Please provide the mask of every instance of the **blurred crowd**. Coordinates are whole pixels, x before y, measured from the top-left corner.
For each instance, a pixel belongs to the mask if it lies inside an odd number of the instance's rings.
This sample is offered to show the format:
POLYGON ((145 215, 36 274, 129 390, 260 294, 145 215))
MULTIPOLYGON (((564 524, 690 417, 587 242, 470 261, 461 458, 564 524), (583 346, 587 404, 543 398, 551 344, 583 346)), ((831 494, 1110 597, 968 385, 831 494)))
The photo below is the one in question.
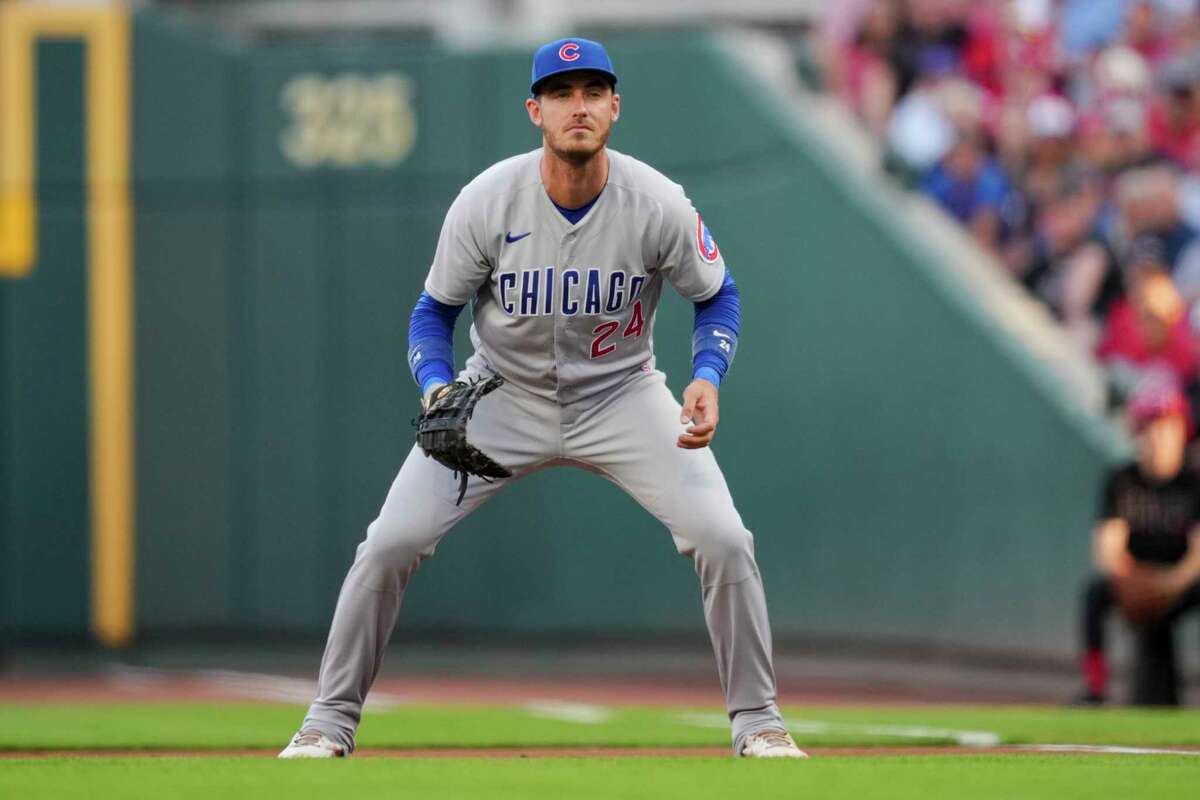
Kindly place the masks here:
POLYGON ((819 31, 824 79, 881 142, 893 169, 959 221, 1107 367, 1117 403, 1144 382, 1173 383, 1187 393, 1196 417, 1200 323, 1200 0, 840 0, 831 4, 819 31))

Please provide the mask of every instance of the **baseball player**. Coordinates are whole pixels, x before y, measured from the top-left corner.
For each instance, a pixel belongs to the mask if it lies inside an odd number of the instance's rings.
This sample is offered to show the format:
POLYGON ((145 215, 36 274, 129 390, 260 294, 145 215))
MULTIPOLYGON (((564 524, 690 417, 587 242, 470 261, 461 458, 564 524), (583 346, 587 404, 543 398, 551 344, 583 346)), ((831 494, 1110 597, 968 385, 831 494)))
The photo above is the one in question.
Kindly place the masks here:
MULTIPOLYGON (((1185 461, 1191 410, 1185 396, 1172 381, 1149 378, 1136 388, 1126 408, 1137 446, 1137 460, 1114 469, 1105 480, 1100 519, 1093 532, 1093 554, 1098 573, 1087 581, 1081 603, 1083 657, 1080 663, 1086 688, 1076 703, 1094 706, 1108 701, 1107 619, 1114 606, 1145 635, 1168 633, 1180 618, 1200 607, 1200 480, 1185 461)), ((1167 681, 1157 701, 1178 704, 1178 686, 1167 681)), ((1168 664, 1168 673, 1179 675, 1174 665, 1168 664)))
POLYGON ((755 757, 802 757, 778 710, 767 609, 750 533, 743 524, 709 445, 718 424, 718 388, 737 351, 739 297, 715 240, 681 188, 647 165, 605 146, 621 110, 615 71, 604 48, 596 42, 572 37, 541 46, 533 60, 529 119, 543 134, 542 148, 496 163, 464 187, 447 212, 431 268, 409 323, 409 362, 427 407, 453 378, 452 331, 464 305, 472 303, 472 354, 457 378, 465 382, 500 375, 506 382, 475 407, 467 433, 470 442, 513 473, 493 483, 472 477, 459 504, 459 482, 451 471, 413 447, 371 526, 341 589, 319 675, 318 695, 282 758, 344 756, 353 751, 364 700, 378 672, 409 578, 451 527, 508 484, 539 470, 561 466, 585 469, 614 482, 668 528, 679 552, 693 559, 732 728, 734 754, 755 757), (652 344, 655 312, 665 283, 695 304, 693 379, 677 403, 655 365, 652 344))

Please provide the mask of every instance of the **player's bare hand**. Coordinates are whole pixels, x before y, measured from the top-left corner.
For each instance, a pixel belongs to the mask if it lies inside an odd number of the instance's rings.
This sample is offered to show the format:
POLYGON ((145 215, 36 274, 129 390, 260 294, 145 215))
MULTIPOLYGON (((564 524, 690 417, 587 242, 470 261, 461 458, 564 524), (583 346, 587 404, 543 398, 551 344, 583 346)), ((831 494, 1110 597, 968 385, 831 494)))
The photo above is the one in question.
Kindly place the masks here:
POLYGON ((692 423, 678 439, 677 446, 686 449, 698 449, 708 446, 714 438, 719 416, 718 388, 707 380, 697 379, 691 382, 683 393, 683 406, 680 420, 682 424, 692 423))
POLYGON ((436 383, 430 387, 428 391, 422 396, 422 408, 427 411, 438 398, 450 385, 446 383, 436 383))

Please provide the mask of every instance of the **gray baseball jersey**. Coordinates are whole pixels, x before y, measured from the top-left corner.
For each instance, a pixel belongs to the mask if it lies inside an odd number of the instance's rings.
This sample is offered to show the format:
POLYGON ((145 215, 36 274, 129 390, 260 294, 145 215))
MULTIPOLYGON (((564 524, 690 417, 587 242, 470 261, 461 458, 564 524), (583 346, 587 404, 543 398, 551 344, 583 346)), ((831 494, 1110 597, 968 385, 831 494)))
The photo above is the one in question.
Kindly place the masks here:
POLYGON ((681 407, 652 363, 652 328, 664 278, 691 302, 707 299, 718 291, 726 273, 718 248, 680 187, 643 163, 609 150, 609 179, 597 202, 576 225, 567 222, 546 194, 539 172, 541 149, 496 164, 465 187, 449 210, 425 289, 437 301, 458 306, 473 300, 472 338, 476 351, 459 377, 470 380, 496 371, 509 381, 480 403, 469 423, 468 440, 511 470, 513 477, 493 482, 471 478, 462 505, 456 503, 457 478, 414 446, 404 463, 342 586, 321 667, 318 693, 303 723, 352 751, 364 701, 378 672, 411 575, 450 529, 502 488, 544 468, 567 466, 586 468, 611 480, 668 527, 678 550, 693 560, 738 754, 751 732, 784 726, 776 701, 768 616, 750 531, 743 525, 712 450, 679 448, 681 407), (597 396, 604 402, 571 402, 597 396))
POLYGON ((541 148, 497 163, 468 184, 449 208, 424 289, 436 300, 453 306, 473 301, 472 341, 477 353, 500 375, 535 394, 564 404, 609 390, 638 369, 653 369, 653 323, 664 278, 688 301, 708 300, 722 285, 726 268, 719 251, 683 190, 649 165, 610 149, 607 184, 587 215, 574 226, 565 219, 545 192, 539 171, 541 148))

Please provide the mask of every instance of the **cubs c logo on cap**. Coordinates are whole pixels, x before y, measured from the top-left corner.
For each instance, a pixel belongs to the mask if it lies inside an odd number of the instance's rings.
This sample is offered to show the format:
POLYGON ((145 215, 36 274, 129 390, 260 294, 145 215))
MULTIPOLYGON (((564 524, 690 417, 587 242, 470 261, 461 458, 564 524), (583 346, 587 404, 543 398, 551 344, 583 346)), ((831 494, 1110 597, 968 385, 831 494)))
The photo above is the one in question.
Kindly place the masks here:
POLYGON ((707 263, 713 263, 720 257, 719 248, 713 236, 698 213, 697 218, 697 245, 700 257, 707 263))
POLYGON ((606 77, 611 85, 616 87, 617 77, 608 54, 600 43, 577 37, 564 37, 542 45, 535 53, 531 73, 530 92, 536 96, 540 87, 547 78, 564 73, 585 70, 600 73, 606 77))

